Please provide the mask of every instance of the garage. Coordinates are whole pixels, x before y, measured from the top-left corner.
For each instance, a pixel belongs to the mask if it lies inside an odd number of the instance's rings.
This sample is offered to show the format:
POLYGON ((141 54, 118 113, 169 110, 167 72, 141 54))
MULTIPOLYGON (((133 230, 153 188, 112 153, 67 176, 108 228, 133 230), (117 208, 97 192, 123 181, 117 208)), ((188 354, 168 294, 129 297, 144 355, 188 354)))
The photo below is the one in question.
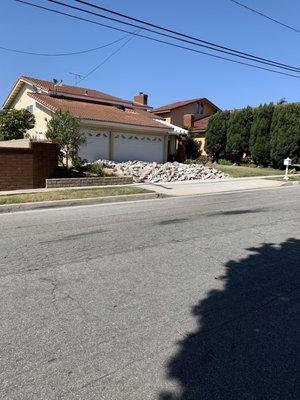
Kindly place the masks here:
POLYGON ((93 162, 99 159, 109 159, 109 136, 110 136, 109 132, 103 131, 88 130, 84 130, 83 133, 86 138, 86 143, 81 144, 78 152, 78 156, 83 160, 87 160, 89 162, 93 162))
POLYGON ((146 135, 134 134, 116 133, 114 137, 114 160, 118 162, 132 160, 148 161, 153 162, 163 163, 164 157, 164 137, 159 135, 146 135))

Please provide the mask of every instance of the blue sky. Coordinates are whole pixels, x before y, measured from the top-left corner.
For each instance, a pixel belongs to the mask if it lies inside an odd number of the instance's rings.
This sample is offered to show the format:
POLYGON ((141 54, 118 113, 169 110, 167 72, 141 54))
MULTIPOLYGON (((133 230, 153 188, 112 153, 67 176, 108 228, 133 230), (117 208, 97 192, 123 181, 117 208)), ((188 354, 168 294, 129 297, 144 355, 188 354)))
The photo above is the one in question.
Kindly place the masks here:
MULTIPOLYGON (((221 108, 234 108, 278 100, 283 97, 290 101, 300 101, 300 80, 249 68, 155 43, 139 38, 134 38, 117 54, 82 82, 82 86, 97 89, 121 97, 131 99, 139 90, 148 93, 150 104, 156 106, 179 100, 197 97, 207 97, 221 108)), ((154 0, 150 1, 132 0, 105 1, 91 0, 100 5, 216 43, 296 66, 300 66, 300 34, 283 28, 237 6, 228 0, 211 0, 207 1, 191 0, 154 0)), ((22 5, 12 0, 1 0, 0 46, 38 52, 67 52, 81 50, 107 44, 124 36, 124 34, 83 22, 77 21, 22 5)), ((35 76, 44 79, 62 79, 65 83, 74 84, 74 79, 68 72, 75 72, 84 75, 108 56, 120 46, 121 42, 94 52, 75 56, 52 58, 15 54, 0 50, 0 102, 2 103, 16 79, 21 75, 35 76)), ((246 4, 300 29, 299 17, 300 11, 300 2, 296 0, 248 0, 240 0, 246 4)), ((45 0, 28 0, 34 3, 56 8, 45 0)), ((76 3, 70 0, 63 0, 69 4, 76 3)))

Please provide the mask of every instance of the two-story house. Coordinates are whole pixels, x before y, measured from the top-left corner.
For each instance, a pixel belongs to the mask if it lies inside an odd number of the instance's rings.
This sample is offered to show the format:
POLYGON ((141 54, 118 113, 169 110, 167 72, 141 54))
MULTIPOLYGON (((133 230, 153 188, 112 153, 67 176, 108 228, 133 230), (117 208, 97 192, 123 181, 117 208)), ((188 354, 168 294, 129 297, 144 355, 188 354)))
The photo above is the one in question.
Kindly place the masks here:
POLYGON ((204 150, 205 140, 205 134, 207 129, 210 116, 220 110, 218 107, 206 98, 198 98, 196 99, 185 100, 169 104, 150 110, 150 112, 162 118, 164 118, 166 122, 191 130, 195 135, 198 142, 202 154, 206 154, 204 150))
POLYGON ((21 76, 14 85, 3 105, 3 109, 26 109, 34 114, 36 122, 34 128, 27 132, 28 137, 43 141, 47 127, 47 122, 57 110, 63 110, 68 111, 80 120, 80 128, 86 138, 85 143, 81 145, 78 154, 81 158, 90 162, 100 159, 108 159, 117 161, 138 160, 162 163, 167 161, 170 138, 183 130, 168 123, 160 117, 148 111, 152 109, 148 105, 148 95, 140 93, 131 100, 126 100, 95 90, 53 82, 25 76, 21 76))

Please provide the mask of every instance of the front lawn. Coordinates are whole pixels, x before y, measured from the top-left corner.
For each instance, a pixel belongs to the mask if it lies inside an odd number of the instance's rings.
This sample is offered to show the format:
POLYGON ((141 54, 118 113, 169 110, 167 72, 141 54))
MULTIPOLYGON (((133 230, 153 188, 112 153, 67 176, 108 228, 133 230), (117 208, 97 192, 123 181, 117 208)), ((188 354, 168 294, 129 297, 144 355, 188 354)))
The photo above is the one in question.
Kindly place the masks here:
POLYGON ((235 178, 246 177, 265 176, 278 175, 282 175, 284 171, 280 170, 271 168, 254 167, 242 166, 232 165, 228 165, 212 164, 211 166, 223 172, 228 174, 232 177, 235 178))
POLYGON ((38 202, 60 200, 75 199, 92 198, 112 196, 151 193, 151 191, 136 187, 122 186, 124 187, 106 187, 86 189, 75 189, 61 190, 45 192, 22 194, 0 195, 0 205, 21 203, 34 202, 38 202))

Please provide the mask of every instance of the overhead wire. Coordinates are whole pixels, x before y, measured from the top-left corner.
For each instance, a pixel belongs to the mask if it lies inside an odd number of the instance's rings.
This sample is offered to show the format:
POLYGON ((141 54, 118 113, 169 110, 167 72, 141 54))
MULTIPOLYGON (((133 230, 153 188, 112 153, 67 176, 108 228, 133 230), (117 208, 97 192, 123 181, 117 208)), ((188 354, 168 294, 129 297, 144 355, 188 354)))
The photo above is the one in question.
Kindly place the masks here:
POLYGON ((250 11, 275 23, 291 30, 297 33, 300 33, 300 30, 292 26, 285 23, 270 16, 257 10, 252 8, 247 5, 235 0, 228 0, 231 1, 233 3, 250 11))
POLYGON ((55 57, 70 56, 84 54, 102 49, 110 46, 124 40, 125 39, 131 35, 126 35, 118 39, 103 45, 97 47, 91 48, 84 50, 71 52, 61 53, 45 53, 39 52, 27 51, 0 46, 0 50, 4 50, 10 52, 36 56, 55 57))
MULTIPOLYGON (((106 24, 79 16, 67 13, 66 12, 39 5, 23 0, 15 0, 16 2, 27 5, 54 13, 72 18, 78 20, 91 23, 92 24, 111 29, 116 31, 128 33, 133 35, 139 37, 153 41, 159 43, 165 44, 173 47, 178 48, 192 52, 209 56, 215 58, 250 67, 278 74, 292 77, 300 79, 300 76, 289 73, 276 70, 236 60, 227 57, 223 57, 218 55, 202 51, 174 43, 168 42, 164 40, 152 37, 139 33, 133 33, 124 29, 106 24)), ((297 70, 292 72, 298 72, 297 70)))
MULTIPOLYGON (((190 39, 197 42, 197 46, 205 47, 210 49, 239 57, 240 56, 243 58, 252 59, 263 61, 274 64, 287 67, 296 69, 300 69, 299 67, 295 67, 272 60, 264 58, 248 53, 227 47, 189 35, 155 24, 139 19, 109 9, 83 0, 75 0, 76 2, 93 8, 98 9, 117 16, 140 23, 144 25, 156 28, 165 32, 171 33, 186 39, 190 39), (201 43, 202 45, 198 44, 201 43), (209 47, 205 46, 208 45, 209 47)), ((95 13, 91 14, 96 15, 102 18, 109 19, 119 23, 126 24, 136 27, 138 26, 129 24, 129 23, 95 13)), ((170 37, 177 40, 186 41, 181 39, 155 31, 145 28, 142 29, 165 36, 170 37)), ((64 4, 57 0, 46 0, 49 2, 57 4, 64 4)), ((75 9, 85 12, 91 12, 74 6, 69 7, 75 9)), ((194 44, 196 43, 187 41, 190 44, 194 44)))
POLYGON ((134 37, 134 35, 133 37, 134 31, 132 34, 127 41, 126 41, 113 52, 102 61, 93 68, 85 75, 80 79, 79 79, 78 83, 80 83, 91 75, 108 61, 115 55, 121 51, 134 37))

